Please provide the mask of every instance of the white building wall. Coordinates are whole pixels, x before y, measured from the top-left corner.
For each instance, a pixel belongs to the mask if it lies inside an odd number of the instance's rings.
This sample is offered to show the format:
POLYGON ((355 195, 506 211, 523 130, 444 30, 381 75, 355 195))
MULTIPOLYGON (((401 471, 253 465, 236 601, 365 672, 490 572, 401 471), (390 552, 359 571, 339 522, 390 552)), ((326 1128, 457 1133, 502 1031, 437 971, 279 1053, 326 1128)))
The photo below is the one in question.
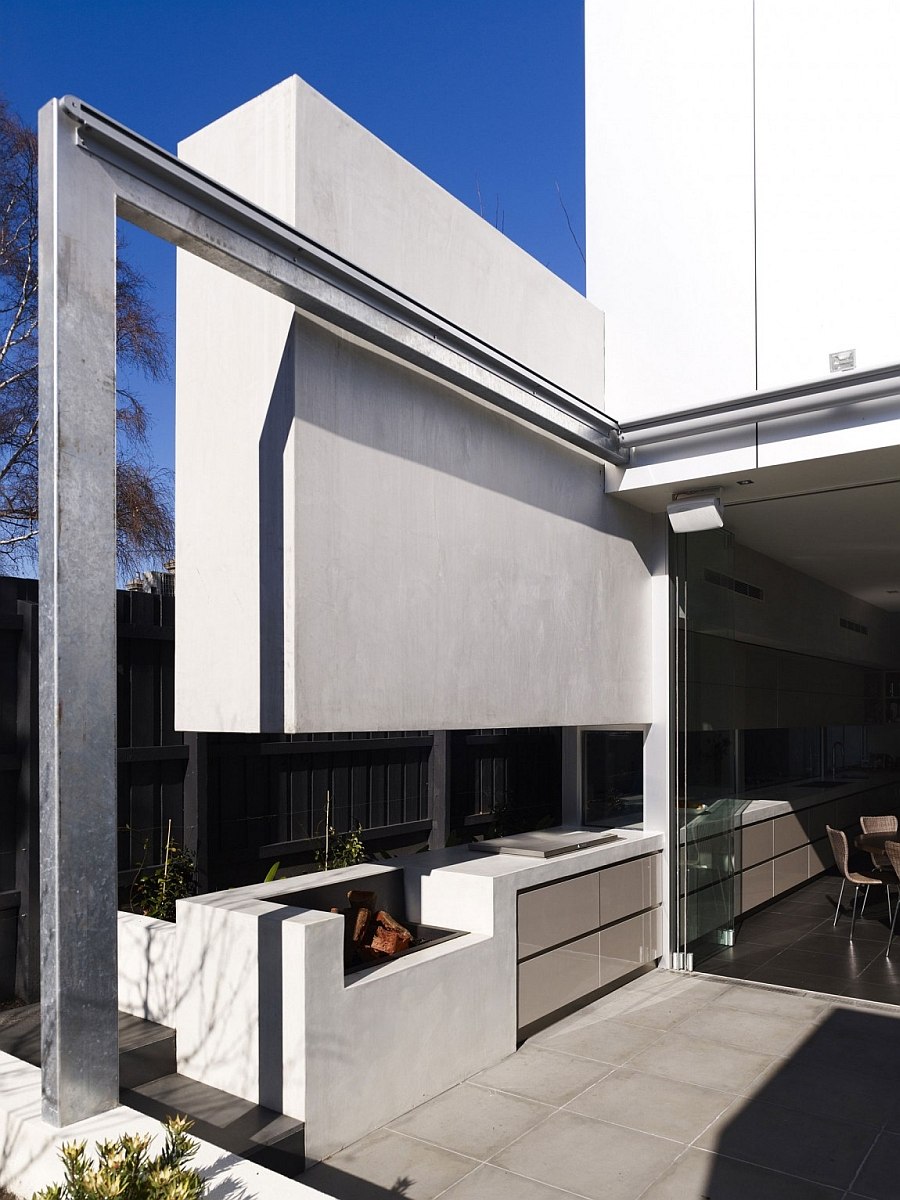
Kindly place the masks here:
MULTIPOLYGON (((179 259, 176 465, 179 587, 175 720, 181 727, 237 731, 390 729, 641 722, 649 720, 649 578, 645 560, 649 517, 605 497, 599 463, 311 319, 186 254, 179 259)), ((602 397, 602 314, 296 78, 189 139, 180 153, 205 171, 549 379, 597 403, 602 397)))
POLYGON ((889 365, 900 359, 900 342, 895 321, 900 250, 897 220, 900 180, 895 144, 900 121, 900 93, 894 61, 900 30, 900 8, 890 0, 728 0, 586 0, 587 194, 587 295, 607 313, 607 407, 621 421, 830 377, 829 353, 855 349, 857 370, 889 365))
POLYGON ((897 47, 900 42, 900 8, 894 0, 859 0, 850 6, 842 0, 756 0, 756 76, 757 252, 759 387, 764 390, 829 376, 829 353, 855 348, 858 370, 892 364, 900 360, 900 335, 896 318, 900 289, 900 161, 896 150, 900 126, 900 84, 897 73, 897 47))
POLYGON ((753 201, 752 0, 585 0, 587 295, 606 315, 606 403, 617 420, 623 421, 752 391, 755 382, 753 201))

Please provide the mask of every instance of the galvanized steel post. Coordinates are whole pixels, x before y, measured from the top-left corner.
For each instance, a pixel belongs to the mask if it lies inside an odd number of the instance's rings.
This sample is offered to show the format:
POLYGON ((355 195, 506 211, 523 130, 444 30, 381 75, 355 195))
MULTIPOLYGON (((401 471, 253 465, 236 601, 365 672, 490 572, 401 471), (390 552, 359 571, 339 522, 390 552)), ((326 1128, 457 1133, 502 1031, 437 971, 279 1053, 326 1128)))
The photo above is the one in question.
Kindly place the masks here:
POLYGON ((116 196, 104 167, 77 148, 77 124, 52 100, 39 113, 40 309, 40 593, 39 638, 43 1116, 59 1127, 118 1105, 117 958, 115 518, 116 410, 115 376, 116 196))

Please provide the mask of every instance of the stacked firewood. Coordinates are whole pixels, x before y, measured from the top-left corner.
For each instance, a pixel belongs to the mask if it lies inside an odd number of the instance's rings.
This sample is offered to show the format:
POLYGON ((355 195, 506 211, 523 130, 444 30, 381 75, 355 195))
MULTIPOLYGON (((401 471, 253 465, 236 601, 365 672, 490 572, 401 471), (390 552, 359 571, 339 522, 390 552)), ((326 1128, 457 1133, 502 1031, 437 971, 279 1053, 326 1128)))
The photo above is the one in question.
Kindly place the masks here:
POLYGON ((378 909, 376 892, 351 889, 347 894, 349 907, 343 910, 333 907, 331 912, 343 914, 345 921, 344 957, 346 966, 378 961, 393 957, 410 948, 414 940, 412 933, 386 911, 378 909))

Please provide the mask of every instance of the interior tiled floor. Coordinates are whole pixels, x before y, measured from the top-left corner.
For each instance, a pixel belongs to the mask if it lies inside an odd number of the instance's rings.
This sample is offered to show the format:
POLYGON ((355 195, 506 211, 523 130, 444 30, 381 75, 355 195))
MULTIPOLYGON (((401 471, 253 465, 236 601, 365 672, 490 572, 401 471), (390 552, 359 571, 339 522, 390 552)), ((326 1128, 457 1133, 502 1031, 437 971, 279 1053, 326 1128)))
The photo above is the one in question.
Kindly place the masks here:
POLYGON ((303 1181, 341 1200, 383 1200, 397 1196, 428 1200, 561 1200, 565 1197, 618 1200, 897 1200, 896 1166, 900 1152, 900 1093, 895 1085, 900 1061, 900 1010, 857 1000, 814 997, 744 983, 658 971, 647 975, 530 1039, 516 1054, 396 1120, 308 1171, 303 1181))
POLYGON ((900 937, 895 938, 890 958, 885 957, 889 926, 884 888, 872 888, 863 919, 857 919, 852 943, 849 939, 851 888, 845 888, 845 911, 834 928, 833 923, 841 879, 836 873, 818 879, 745 920, 738 929, 734 947, 720 952, 697 966, 705 973, 889 1003, 900 1003, 900 937))

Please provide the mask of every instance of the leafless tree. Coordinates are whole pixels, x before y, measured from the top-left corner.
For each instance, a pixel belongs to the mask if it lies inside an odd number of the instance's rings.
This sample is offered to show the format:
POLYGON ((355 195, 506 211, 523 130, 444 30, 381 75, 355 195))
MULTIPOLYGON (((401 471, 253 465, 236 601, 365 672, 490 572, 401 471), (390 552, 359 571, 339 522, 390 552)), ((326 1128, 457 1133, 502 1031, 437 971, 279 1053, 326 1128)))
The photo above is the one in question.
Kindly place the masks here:
MULTIPOLYGON (((38 419, 37 136, 0 98, 0 564, 35 559, 38 532, 38 419)), ((147 449, 148 412, 135 392, 119 389, 117 399, 118 458, 117 471, 118 561, 123 574, 171 556, 174 539, 169 473, 152 466, 147 449)), ((119 253, 117 257, 117 360, 156 380, 167 376, 166 344, 156 313, 146 298, 147 282, 119 253)))

